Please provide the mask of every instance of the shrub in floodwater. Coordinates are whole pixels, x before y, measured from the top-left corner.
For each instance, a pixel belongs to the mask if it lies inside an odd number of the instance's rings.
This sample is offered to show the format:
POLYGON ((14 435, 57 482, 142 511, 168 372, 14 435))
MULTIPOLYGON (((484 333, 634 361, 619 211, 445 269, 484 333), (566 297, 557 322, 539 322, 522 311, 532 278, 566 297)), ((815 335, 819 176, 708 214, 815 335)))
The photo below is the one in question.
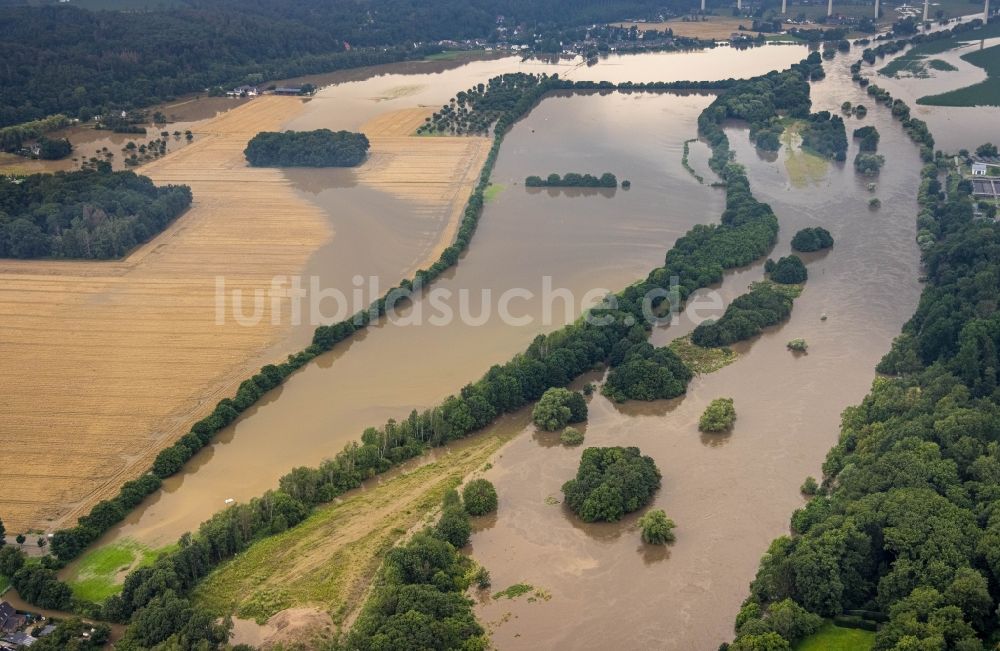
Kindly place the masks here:
POLYGON ((572 427, 567 427, 560 436, 560 440, 564 445, 573 446, 580 445, 584 440, 584 434, 577 429, 572 427))
POLYGON ((816 480, 812 476, 808 476, 804 481, 800 489, 801 493, 808 496, 814 496, 818 491, 818 485, 816 480))
POLYGON ((466 512, 470 515, 475 516, 480 516, 497 510, 498 500, 497 493, 494 486, 490 481, 481 478, 472 480, 464 487, 462 495, 466 512))
POLYGON ((797 352, 806 352, 808 347, 807 343, 804 339, 798 338, 800 339, 793 339, 787 343, 787 348, 792 351, 797 352))
POLYGON ((877 198, 871 198, 868 204, 870 209, 875 210, 879 209, 881 206, 881 201, 877 198))
POLYGON ((712 401, 705 410, 699 421, 699 430, 703 432, 714 433, 726 431, 730 430, 736 418, 733 398, 719 398, 712 401))
POLYGON ((491 585, 491 577, 489 571, 484 567, 480 566, 474 575, 473 579, 479 589, 488 589, 491 585))
POLYGON ((656 509, 649 512, 641 517, 638 522, 642 532, 642 540, 648 544, 654 544, 661 545, 674 542, 676 537, 673 531, 676 525, 671 519, 667 518, 664 510, 660 509, 656 509))

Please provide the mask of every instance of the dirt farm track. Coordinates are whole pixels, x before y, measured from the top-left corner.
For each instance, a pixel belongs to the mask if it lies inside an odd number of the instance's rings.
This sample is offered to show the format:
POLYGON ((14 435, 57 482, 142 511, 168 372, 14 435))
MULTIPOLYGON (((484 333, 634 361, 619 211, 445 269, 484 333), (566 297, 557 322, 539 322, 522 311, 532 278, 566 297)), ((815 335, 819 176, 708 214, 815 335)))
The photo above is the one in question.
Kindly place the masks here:
MULTIPOLYGON (((192 186, 194 205, 168 229, 123 260, 108 262, 25 261, 0 260, 0 458, 0 512, 8 531, 50 530, 69 523, 97 501, 116 493, 121 483, 144 472, 160 449, 177 438, 261 364, 283 356, 273 348, 287 332, 280 326, 241 327, 232 321, 215 326, 215 277, 224 275, 229 289, 266 289, 274 276, 301 273, 311 254, 335 235, 323 210, 297 192, 281 170, 246 167, 241 151, 258 131, 277 130, 303 109, 301 99, 267 96, 224 113, 197 127, 195 142, 139 169, 159 184, 182 183, 192 186)), ((422 206, 445 207, 448 220, 432 256, 447 243, 489 146, 485 138, 417 138, 409 134, 428 112, 421 109, 381 117, 371 125, 372 159, 357 171, 359 181, 422 206)))

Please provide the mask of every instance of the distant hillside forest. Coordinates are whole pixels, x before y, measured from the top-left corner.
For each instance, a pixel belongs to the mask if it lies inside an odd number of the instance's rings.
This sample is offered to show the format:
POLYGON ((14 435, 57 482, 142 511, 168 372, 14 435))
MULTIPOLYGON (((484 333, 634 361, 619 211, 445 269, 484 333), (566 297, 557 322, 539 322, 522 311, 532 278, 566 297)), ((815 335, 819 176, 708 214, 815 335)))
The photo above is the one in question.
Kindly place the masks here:
POLYGON ((261 132, 251 139, 244 153, 250 165, 257 167, 348 167, 355 166, 363 162, 369 148, 369 141, 364 134, 345 131, 334 132, 328 129, 319 129, 311 131, 261 132))
POLYGON ((448 39, 493 38, 518 24, 556 28, 631 17, 654 16, 663 6, 687 0, 361 0, 334 2, 320 0, 181 0, 172 8, 152 11, 94 12, 65 4, 34 7, 0 6, 0 128, 60 113, 85 119, 111 108, 134 108, 224 84, 253 83, 424 56, 440 47, 414 45, 448 39))
POLYGON ((38 258, 43 257, 89 259, 119 258, 161 231, 190 205, 192 196, 188 186, 156 187, 150 179, 128 171, 112 172, 108 166, 101 170, 50 174, 38 174, 15 180, 0 176, 0 257, 17 258, 38 258))

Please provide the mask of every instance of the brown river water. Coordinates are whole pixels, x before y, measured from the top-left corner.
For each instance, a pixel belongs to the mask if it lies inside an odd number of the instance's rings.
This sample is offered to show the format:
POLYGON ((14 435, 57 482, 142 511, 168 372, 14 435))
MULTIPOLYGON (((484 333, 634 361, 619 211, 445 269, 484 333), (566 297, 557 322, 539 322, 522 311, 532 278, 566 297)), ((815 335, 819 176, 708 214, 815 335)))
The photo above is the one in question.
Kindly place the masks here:
MULTIPOLYGON (((515 286, 541 294, 545 276, 550 276, 553 289, 570 289, 577 299, 567 312, 558 302, 551 324, 542 324, 542 299, 513 301, 512 313, 534 317, 530 325, 506 325, 495 317, 473 326, 458 319, 446 326, 399 326, 388 324, 360 334, 299 372, 222 433, 161 490, 102 540, 131 537, 154 546, 168 544, 224 506, 225 499, 245 500, 275 486, 279 477, 296 465, 314 465, 357 438, 365 427, 433 405, 522 349, 539 333, 554 329, 580 315, 579 298, 591 289, 617 290, 657 267, 674 240, 694 224, 716 220, 722 208, 722 193, 697 183, 679 164, 683 142, 695 133, 697 115, 713 98, 709 95, 626 95, 551 97, 543 102, 505 139, 492 180, 505 188, 487 206, 467 256, 434 285, 453 292, 470 291, 469 313, 478 317, 484 289, 496 296, 515 286), (613 172, 633 182, 631 190, 616 190, 613 197, 530 194, 522 185, 525 175, 584 169, 613 172)), ((583 79, 683 79, 691 70, 681 63, 693 55, 715 65, 697 70, 701 77, 751 76, 801 60, 805 48, 783 46, 740 52, 726 48, 704 53, 616 58, 591 68, 504 59, 476 62, 448 71, 423 75, 390 73, 326 88, 291 126, 349 128, 369 120, 373 115, 425 103, 440 105, 459 90, 504 71, 525 69, 570 74, 583 79)), ((305 273, 322 278, 322 285, 352 290, 354 276, 377 277, 385 289, 412 270, 413 254, 406 250, 407 238, 434 236, 409 220, 405 202, 372 189, 353 184, 349 174, 332 173, 325 181, 311 172, 290 171, 300 190, 327 210, 338 236, 315 255, 305 273)), ((310 337, 311 326, 295 327, 283 352, 295 351, 310 337)))
POLYGON ((951 64, 957 70, 941 71, 926 67, 926 76, 913 76, 904 72, 897 78, 875 73, 887 63, 879 60, 872 66, 865 64, 863 73, 871 77, 873 83, 887 89, 893 96, 906 102, 911 108, 911 115, 926 121, 935 138, 935 148, 948 152, 956 152, 962 148, 973 150, 981 143, 1000 140, 1000 107, 985 106, 967 107, 929 106, 917 104, 919 98, 943 93, 980 83, 987 78, 985 70, 965 61, 961 57, 978 50, 1000 44, 1000 38, 963 41, 963 46, 943 53, 930 55, 924 60, 939 59, 951 64))
MULTIPOLYGON (((471 554, 491 572, 494 592, 521 581, 541 590, 545 599, 482 599, 477 612, 500 649, 556 648, 601 649, 612 639, 623 648, 712 649, 732 637, 732 622, 769 541, 787 531, 790 512, 804 502, 797 489, 807 475, 819 476, 824 455, 837 438, 840 412, 864 396, 874 376, 873 367, 914 308, 918 297, 918 252, 914 244, 915 188, 919 167, 914 147, 884 111, 872 111, 863 123, 878 125, 887 162, 878 183, 883 209, 869 212, 867 182, 856 177, 850 165, 831 165, 822 181, 794 188, 785 167, 785 151, 772 163, 757 155, 742 128, 728 131, 739 161, 747 165, 755 196, 772 204, 781 224, 780 240, 772 256, 788 254, 790 237, 801 227, 823 225, 837 241, 832 251, 807 257, 810 277, 789 321, 736 348, 743 356, 724 370, 694 379, 685 397, 672 401, 615 405, 597 394, 591 401, 584 445, 636 445, 656 460, 664 483, 650 508, 663 508, 677 524, 677 543, 664 549, 642 545, 636 525, 640 512, 612 524, 584 524, 561 504, 560 485, 575 474, 581 448, 563 448, 554 436, 529 429, 507 446, 486 477, 495 482, 500 498, 499 512, 473 535, 471 554), (699 434, 696 422, 709 401, 719 397, 733 397, 738 416, 733 432, 723 436, 699 434), (809 343, 808 355, 793 355, 784 346, 789 339, 802 337, 809 343)), ((844 100, 858 101, 862 94, 850 81, 847 58, 828 64, 828 79, 813 86, 814 110, 836 110, 844 100)), ((729 274, 719 290, 727 302, 762 276, 761 264, 729 274)), ((692 329, 690 318, 677 327, 656 330, 652 340, 660 345, 692 329)))
MULTIPOLYGON (((594 396, 584 445, 636 445, 655 459, 665 478, 654 503, 678 523, 678 543, 655 551, 643 546, 634 527, 637 513, 616 524, 585 525, 547 497, 561 500, 560 485, 574 474, 581 449, 567 449, 529 427, 502 451, 488 474, 500 493, 500 512, 475 532, 470 553, 491 571, 495 591, 521 581, 543 590, 551 599, 488 600, 477 609, 499 648, 606 648, 610 639, 624 648, 712 649, 731 636, 731 623, 769 540, 786 531, 789 513, 803 502, 797 489, 806 475, 818 476, 820 463, 837 436, 840 411, 862 398, 874 376, 873 367, 918 302, 918 252, 914 243, 918 162, 915 149, 885 111, 872 110, 863 124, 878 125, 887 162, 878 181, 882 210, 869 212, 867 182, 856 177, 850 165, 830 165, 824 177, 801 188, 791 183, 784 152, 774 161, 758 156, 740 125, 729 128, 730 139, 759 199, 772 203, 782 227, 775 255, 785 255, 795 230, 812 224, 829 228, 837 243, 832 251, 807 258, 811 277, 788 322, 739 347, 742 357, 724 370, 694 379, 684 399, 619 406, 594 396), (739 418, 731 435, 702 437, 695 424, 706 403, 719 396, 734 397, 739 418), (806 338, 809 354, 795 357, 784 348, 789 338, 806 338)), ((226 498, 244 500, 275 486, 279 477, 295 465, 313 465, 359 437, 363 428, 432 405, 523 348, 536 336, 578 316, 585 291, 621 289, 659 264, 675 239, 694 224, 717 221, 723 206, 723 191, 711 188, 705 145, 693 143, 690 162, 707 180, 701 185, 679 165, 684 141, 696 135, 696 116, 713 98, 709 95, 594 94, 547 98, 511 131, 501 149, 492 181, 504 187, 487 206, 468 253, 435 287, 473 291, 470 313, 480 315, 480 292, 522 287, 541 295, 544 276, 576 297, 566 314, 558 301, 553 322, 544 322, 540 298, 517 300, 512 311, 532 318, 528 325, 510 325, 494 317, 477 326, 457 320, 445 326, 384 324, 355 337, 296 374, 228 429, 101 542, 130 537, 154 546, 168 544, 222 507, 226 498), (526 191, 522 178, 554 171, 610 171, 633 182, 630 190, 586 195, 526 191)), ((322 91, 290 128, 353 128, 381 112, 446 102, 455 92, 505 70, 554 71, 578 79, 645 80, 749 76, 784 67, 806 55, 805 48, 785 46, 743 51, 722 48, 708 52, 615 57, 592 67, 496 59, 425 74, 408 69, 337 84, 322 91)), ((426 229, 406 221, 406 203, 352 183, 351 176, 306 174, 292 175, 301 191, 327 210, 339 236, 316 255, 307 271, 334 286, 349 288, 353 274, 378 276, 386 287, 404 275, 415 259, 407 239, 427 237, 426 229)), ((849 81, 850 55, 827 64, 828 78, 813 87, 814 109, 836 110, 844 100, 865 101, 864 93, 849 81)), ((761 276, 760 264, 728 274, 717 293, 728 301, 761 276)), ((653 333, 653 342, 663 344, 693 327, 690 319, 653 333)), ((290 336, 286 349, 294 350, 309 330, 302 326, 290 336)))

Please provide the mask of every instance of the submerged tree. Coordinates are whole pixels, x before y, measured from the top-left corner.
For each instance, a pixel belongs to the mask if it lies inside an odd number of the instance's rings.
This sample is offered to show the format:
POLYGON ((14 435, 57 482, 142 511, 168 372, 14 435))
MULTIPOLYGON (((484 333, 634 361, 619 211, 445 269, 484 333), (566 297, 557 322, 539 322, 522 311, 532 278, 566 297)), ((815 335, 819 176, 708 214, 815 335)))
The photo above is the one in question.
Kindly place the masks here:
POLYGON ((699 430, 703 432, 715 433, 730 430, 736 418, 736 414, 734 406, 734 402, 732 398, 720 398, 712 400, 706 408, 699 420, 699 430))
POLYGON ((641 529, 643 541, 649 544, 662 545, 674 542, 676 537, 673 531, 676 525, 671 519, 667 518, 665 511, 661 509, 657 509, 648 512, 639 519, 638 523, 641 529))
POLYGON ((462 495, 466 511, 469 515, 478 516, 493 512, 497 509, 498 501, 497 493, 493 484, 489 481, 485 479, 479 478, 471 481, 464 487, 462 495))

